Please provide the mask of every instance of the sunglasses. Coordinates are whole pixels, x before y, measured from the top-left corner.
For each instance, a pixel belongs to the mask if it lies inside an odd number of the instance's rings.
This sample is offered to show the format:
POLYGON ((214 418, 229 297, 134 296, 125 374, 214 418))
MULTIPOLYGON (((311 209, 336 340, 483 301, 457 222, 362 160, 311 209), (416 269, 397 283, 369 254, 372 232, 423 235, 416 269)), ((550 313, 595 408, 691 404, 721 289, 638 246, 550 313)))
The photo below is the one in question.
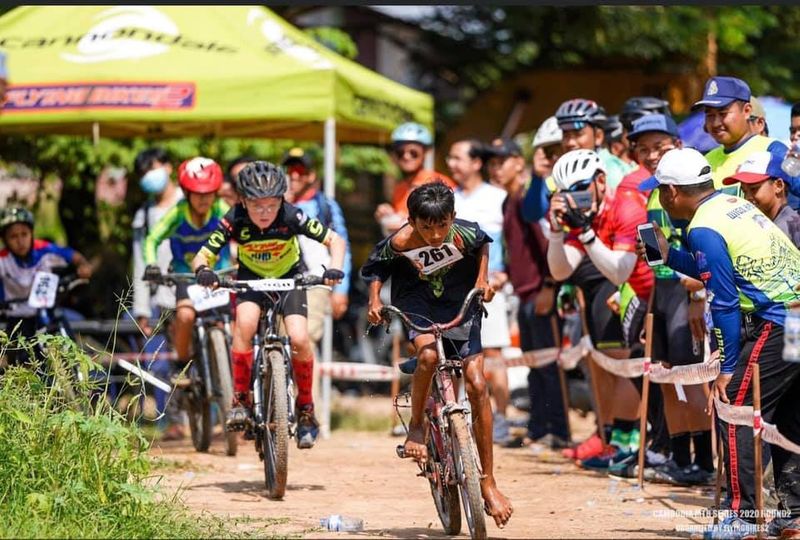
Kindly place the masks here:
POLYGON ((418 149, 412 148, 399 148, 392 151, 397 158, 401 158, 407 155, 413 159, 417 159, 417 158, 421 157, 422 153, 418 149))
POLYGON ((580 181, 572 185, 567 191, 570 192, 583 191, 588 190, 591 184, 594 180, 594 177, 586 180, 580 181))

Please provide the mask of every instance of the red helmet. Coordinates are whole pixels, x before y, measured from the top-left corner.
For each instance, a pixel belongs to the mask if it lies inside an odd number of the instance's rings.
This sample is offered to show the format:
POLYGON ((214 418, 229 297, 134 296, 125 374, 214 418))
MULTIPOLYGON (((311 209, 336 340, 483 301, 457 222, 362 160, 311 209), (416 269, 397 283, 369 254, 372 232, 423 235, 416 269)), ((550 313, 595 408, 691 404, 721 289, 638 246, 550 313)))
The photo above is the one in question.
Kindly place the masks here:
POLYGON ((185 191, 200 193, 210 193, 215 192, 220 188, 223 178, 223 173, 221 167, 214 161, 208 158, 202 157, 196 157, 185 161, 180 165, 178 171, 179 184, 185 191))

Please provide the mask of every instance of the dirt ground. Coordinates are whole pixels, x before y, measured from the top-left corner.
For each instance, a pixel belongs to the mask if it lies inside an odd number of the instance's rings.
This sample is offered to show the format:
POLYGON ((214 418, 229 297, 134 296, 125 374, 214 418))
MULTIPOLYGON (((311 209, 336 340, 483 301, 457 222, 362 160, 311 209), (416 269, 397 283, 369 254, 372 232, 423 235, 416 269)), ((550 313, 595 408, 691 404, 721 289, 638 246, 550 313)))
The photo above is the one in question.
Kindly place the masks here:
MULTIPOLYGON (((151 453, 162 460, 162 483, 170 488, 181 487, 183 500, 194 511, 207 511, 222 517, 244 517, 242 526, 254 529, 258 536, 313 538, 444 538, 426 480, 415 476, 416 464, 396 458, 394 448, 404 439, 384 433, 335 430, 329 439, 319 441, 313 449, 300 451, 291 446, 289 463, 289 483, 284 501, 267 500, 262 466, 251 442, 241 441, 237 457, 225 457, 221 435, 216 437, 208 454, 195 453, 189 441, 156 444, 151 453), (364 530, 359 533, 336 533, 320 529, 318 520, 334 513, 364 519, 364 530)), ((602 474, 581 470, 557 454, 535 454, 528 448, 506 449, 495 446, 495 468, 499 487, 511 498, 515 511, 508 525, 500 531, 487 516, 488 534, 493 538, 643 538, 688 537, 687 530, 712 522, 706 510, 713 505, 713 488, 681 488, 647 483, 641 492, 633 481, 616 480, 602 474)), ((571 417, 574 440, 582 440, 592 429, 592 419, 575 415, 571 417)), ((368 407, 389 411, 388 398, 371 398, 368 407)), ((469 536, 465 522, 461 537, 469 536)))

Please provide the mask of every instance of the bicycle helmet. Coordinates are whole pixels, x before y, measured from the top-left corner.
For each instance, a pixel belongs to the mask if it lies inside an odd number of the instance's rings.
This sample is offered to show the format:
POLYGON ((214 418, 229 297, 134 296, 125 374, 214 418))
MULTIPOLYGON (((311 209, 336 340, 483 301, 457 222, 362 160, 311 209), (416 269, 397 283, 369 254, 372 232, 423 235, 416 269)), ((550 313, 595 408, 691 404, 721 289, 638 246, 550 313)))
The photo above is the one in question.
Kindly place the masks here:
POLYGON ((4 209, 0 215, 0 235, 4 234, 7 228, 12 225, 18 223, 25 223, 33 229, 34 225, 34 216, 28 209, 21 207, 12 207, 10 208, 4 209))
POLYGON ((221 167, 214 161, 208 158, 202 157, 195 157, 181 163, 178 169, 179 184, 185 191, 205 194, 217 191, 221 185, 223 178, 223 173, 221 167))
POLYGON ((433 141, 430 131, 425 127, 420 124, 412 122, 408 122, 400 125, 391 133, 391 141, 392 145, 410 142, 419 143, 426 147, 432 146, 433 141))
POLYGON ((605 172, 602 162, 598 154, 591 150, 579 149, 568 152, 561 156, 555 164, 553 170, 553 179, 559 191, 568 191, 574 185, 581 182, 592 179, 598 171, 605 172))
POLYGON ((605 124, 603 129, 607 140, 610 142, 614 141, 618 141, 622 138, 623 132, 623 125, 620 120, 618 115, 613 115, 608 118, 605 124))
POLYGON ((533 149, 543 146, 560 143, 562 139, 562 131, 555 116, 551 116, 544 121, 537 130, 533 139, 532 146, 533 149))
POLYGON ((282 197, 287 189, 287 179, 285 173, 282 168, 272 163, 264 161, 255 161, 249 163, 238 173, 236 181, 236 187, 237 191, 243 198, 250 199, 269 197, 282 197))
POLYGON ((631 131, 633 121, 645 115, 659 113, 670 117, 669 103, 664 100, 650 96, 630 97, 623 105, 619 118, 626 130, 631 131))
POLYGON ((587 125, 590 125, 602 128, 607 120, 606 110, 594 101, 580 98, 576 98, 563 102, 557 110, 555 115, 559 126, 562 130, 569 129, 581 129, 587 125))

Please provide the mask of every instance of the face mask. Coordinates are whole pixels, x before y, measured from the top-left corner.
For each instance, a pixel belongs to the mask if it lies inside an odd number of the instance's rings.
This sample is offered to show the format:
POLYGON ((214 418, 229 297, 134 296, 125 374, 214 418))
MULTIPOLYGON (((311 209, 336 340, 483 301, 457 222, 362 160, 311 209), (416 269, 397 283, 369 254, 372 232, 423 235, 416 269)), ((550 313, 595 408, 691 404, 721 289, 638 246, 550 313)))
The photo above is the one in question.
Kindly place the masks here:
POLYGON ((160 167, 149 171, 144 175, 143 175, 140 181, 140 186, 146 194, 158 194, 163 192, 169 180, 169 175, 167 171, 164 167, 160 167))

